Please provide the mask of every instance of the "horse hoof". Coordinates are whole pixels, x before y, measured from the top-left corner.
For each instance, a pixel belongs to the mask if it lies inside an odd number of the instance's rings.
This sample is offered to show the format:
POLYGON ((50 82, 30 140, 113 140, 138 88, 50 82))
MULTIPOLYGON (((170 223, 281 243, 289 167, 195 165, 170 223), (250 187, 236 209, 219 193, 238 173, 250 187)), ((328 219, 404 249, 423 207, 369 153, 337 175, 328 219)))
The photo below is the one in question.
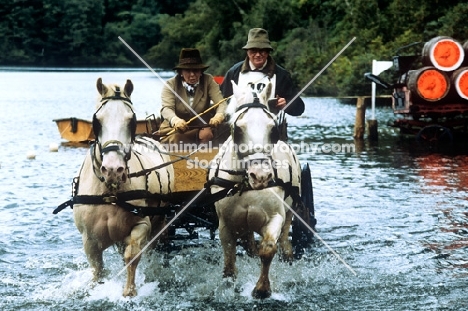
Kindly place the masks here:
POLYGON ((137 296, 137 292, 135 288, 128 288, 130 289, 125 288, 123 292, 123 296, 126 297, 133 297, 137 296))
POLYGON ((252 297, 256 299, 265 299, 271 297, 271 290, 259 290, 255 288, 252 292, 252 297))

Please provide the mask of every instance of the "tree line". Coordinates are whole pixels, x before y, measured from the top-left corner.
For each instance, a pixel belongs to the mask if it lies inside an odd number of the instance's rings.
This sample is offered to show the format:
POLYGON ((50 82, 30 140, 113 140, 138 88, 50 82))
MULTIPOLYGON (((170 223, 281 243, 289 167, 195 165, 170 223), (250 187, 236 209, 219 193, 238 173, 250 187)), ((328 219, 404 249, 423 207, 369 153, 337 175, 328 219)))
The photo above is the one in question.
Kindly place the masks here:
MULTIPOLYGON (((215 75, 223 75, 228 68, 245 57, 245 52, 241 48, 246 42, 249 29, 255 27, 267 28, 274 48, 272 55, 278 63, 290 71, 299 87, 305 86, 346 44, 356 37, 354 42, 308 87, 305 94, 319 96, 362 95, 369 93, 369 82, 364 79, 364 73, 371 71, 372 60, 391 60, 399 48, 415 42, 423 43, 438 35, 450 36, 463 43, 468 40, 468 24, 463 20, 468 13, 468 4, 439 0, 232 0, 225 1, 209 0, 0 0, 0 30, 2 34, 0 49, 0 66, 89 67, 143 67, 139 59, 121 43, 118 37, 123 39, 154 68, 170 70, 177 64, 180 49, 184 47, 195 47, 200 49, 204 63, 210 65, 209 72, 215 75)), ((423 45, 415 45, 409 49, 398 53, 419 54, 423 45)), ((393 79, 394 72, 389 71, 382 74, 384 78, 393 79)))

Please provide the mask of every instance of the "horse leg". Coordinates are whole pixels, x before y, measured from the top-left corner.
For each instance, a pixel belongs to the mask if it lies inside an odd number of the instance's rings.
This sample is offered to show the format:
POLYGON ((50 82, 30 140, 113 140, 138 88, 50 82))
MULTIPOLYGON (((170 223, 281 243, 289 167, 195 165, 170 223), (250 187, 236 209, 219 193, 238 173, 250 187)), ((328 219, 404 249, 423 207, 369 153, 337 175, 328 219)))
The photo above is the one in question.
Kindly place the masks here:
MULTIPOLYGON (((154 217, 150 218, 151 224, 151 239, 152 239, 156 236, 158 236, 157 240, 159 244, 160 244, 165 247, 168 248, 170 243, 168 232, 168 230, 162 231, 164 228, 166 224, 166 217, 164 216, 152 216, 154 217)), ((153 249, 157 246, 156 242, 152 247, 153 249)))
POLYGON ((279 240, 280 252, 281 260, 291 263, 293 260, 293 251, 292 247, 291 242, 289 239, 289 230, 291 226, 292 218, 293 215, 291 211, 288 210, 286 213, 286 218, 282 228, 281 233, 279 240))
POLYGON ((235 265, 236 259, 236 239, 227 227, 223 223, 220 218, 219 225, 219 237, 223 248, 224 260, 224 264, 223 277, 225 278, 230 277, 235 278, 237 273, 235 265))
POLYGON ((253 232, 250 232, 243 237, 241 239, 241 245, 246 251, 249 257, 254 257, 258 255, 258 248, 255 241, 253 232))
POLYGON ((86 254, 88 261, 91 266, 93 270, 93 281, 98 282, 103 275, 103 266, 104 268, 103 259, 103 248, 99 247, 99 243, 95 240, 88 238, 86 234, 83 234, 83 242, 84 250, 86 254))
POLYGON ((259 299, 263 299, 267 298, 271 296, 271 291, 269 277, 269 271, 271 263, 277 250, 276 240, 270 236, 265 236, 262 240, 260 244, 259 250, 259 254, 261 261, 261 271, 259 279, 255 287, 252 292, 252 297, 259 299))
POLYGON ((137 294, 135 282, 136 270, 141 257, 140 253, 142 248, 142 244, 146 241, 149 231, 149 226, 145 223, 140 223, 135 226, 132 230, 130 236, 126 238, 125 242, 127 246, 126 246, 124 254, 125 263, 127 267, 127 281, 123 292, 123 296, 136 296, 137 294))
POLYGON ((259 279, 255 287, 252 292, 252 296, 255 298, 263 299, 271 296, 271 290, 269 278, 269 271, 271 263, 277 251, 277 242, 284 224, 284 220, 282 216, 278 214, 272 217, 268 223, 262 230, 262 239, 259 248, 259 256, 261 260, 261 271, 259 279))

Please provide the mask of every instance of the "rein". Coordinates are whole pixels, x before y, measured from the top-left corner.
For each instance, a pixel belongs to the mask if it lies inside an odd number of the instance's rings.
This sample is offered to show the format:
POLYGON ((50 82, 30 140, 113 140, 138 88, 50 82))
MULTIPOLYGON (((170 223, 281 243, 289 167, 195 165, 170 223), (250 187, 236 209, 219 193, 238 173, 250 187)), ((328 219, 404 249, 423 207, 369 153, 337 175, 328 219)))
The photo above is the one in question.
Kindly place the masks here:
POLYGON ((260 103, 258 98, 255 98, 255 101, 253 103, 249 103, 241 105, 238 107, 237 107, 235 111, 237 112, 245 108, 261 108, 267 110, 267 107, 264 105, 260 103))

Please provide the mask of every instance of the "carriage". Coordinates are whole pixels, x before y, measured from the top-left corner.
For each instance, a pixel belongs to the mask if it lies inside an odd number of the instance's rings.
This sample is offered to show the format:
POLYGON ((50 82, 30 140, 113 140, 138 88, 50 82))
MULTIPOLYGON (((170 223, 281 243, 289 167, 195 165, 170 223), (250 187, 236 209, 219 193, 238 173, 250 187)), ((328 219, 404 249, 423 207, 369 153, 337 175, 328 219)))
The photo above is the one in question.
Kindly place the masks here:
MULTIPOLYGON (((218 221, 214 208, 214 204, 222 195, 214 196, 204 191, 195 201, 191 201, 200 191, 206 187, 207 179, 207 164, 218 154, 220 142, 219 138, 212 143, 209 148, 187 148, 170 152, 170 159, 174 167, 175 177, 174 191, 168 198, 168 204, 160 210, 169 220, 177 216, 177 218, 168 229, 168 236, 171 241, 199 239, 199 229, 208 230, 211 239, 215 239, 218 221), (183 215, 179 211, 186 206, 183 215)), ((302 166, 301 175, 301 197, 303 206, 297 211, 312 229, 316 224, 311 171, 308 162, 302 166)), ((313 235, 307 227, 299 219, 294 218, 291 232, 292 240, 296 256, 300 257, 304 248, 311 243, 313 235)), ((68 127, 74 122, 74 118, 61 119, 57 124, 62 137, 74 143, 85 143, 89 145, 94 143, 94 134, 92 130, 92 122, 84 120, 85 126, 79 124, 77 125, 85 128, 90 132, 83 139, 74 132, 65 136, 61 133, 68 132, 68 127)), ((161 121, 152 113, 143 120, 138 120, 137 131, 137 140, 143 140, 147 137, 160 141, 160 135, 158 131, 161 121)), ((57 213, 68 206, 72 202, 68 201, 59 206, 53 213, 57 213)), ((76 196, 77 181, 73 180, 72 197, 76 196)), ((226 136, 220 135, 225 140, 226 136)), ((131 205, 127 205, 130 210, 131 205)))
POLYGON ((437 36, 426 42, 415 42, 399 48, 393 58, 393 66, 397 77, 395 83, 390 84, 371 74, 365 74, 366 78, 387 89, 393 89, 392 100, 393 112, 397 117, 391 126, 399 129, 401 134, 413 136, 422 142, 434 143, 441 142, 450 142, 456 138, 465 137, 468 133, 468 56, 464 56, 468 50, 468 41, 462 45, 459 41, 447 36, 437 36))
POLYGON ((240 239, 248 254, 261 256, 261 275, 252 295, 257 298, 268 298, 271 294, 268 273, 271 261, 277 250, 277 242, 283 258, 288 261, 301 256, 305 248, 312 243, 315 224, 315 219, 311 173, 307 163, 301 168, 295 153, 289 145, 280 139, 280 128, 276 115, 268 111, 267 106, 249 91, 236 91, 238 104, 235 121, 230 125, 234 128, 222 145, 201 145, 189 150, 185 146, 174 151, 159 142, 157 129, 160 123, 153 117, 147 118, 147 133, 137 135, 137 121, 130 98, 134 86, 129 79, 123 88, 117 85, 104 85, 99 77, 96 88, 101 96, 92 123, 95 140, 80 169, 73 181, 72 198, 57 207, 52 213, 56 214, 70 205, 73 209, 76 227, 82 233, 85 252, 94 271, 94 282, 102 278, 103 264, 102 252, 111 245, 124 243, 122 251, 127 269, 127 283, 124 288, 123 296, 136 296, 135 272, 142 251, 150 245, 156 238, 164 236, 169 240, 198 238, 198 229, 208 229, 213 240, 218 229, 225 256, 224 277, 235 277, 235 242, 240 239), (234 151, 231 147, 239 146, 241 141, 255 143, 246 151, 234 151), (242 167, 229 166, 221 168, 221 163, 227 163, 231 159, 236 159, 236 165, 242 162, 242 167), (254 231, 263 237, 257 245, 254 237, 254 231), (228 224, 236 219, 240 227, 228 224), (247 100, 243 105, 239 98, 247 100))

